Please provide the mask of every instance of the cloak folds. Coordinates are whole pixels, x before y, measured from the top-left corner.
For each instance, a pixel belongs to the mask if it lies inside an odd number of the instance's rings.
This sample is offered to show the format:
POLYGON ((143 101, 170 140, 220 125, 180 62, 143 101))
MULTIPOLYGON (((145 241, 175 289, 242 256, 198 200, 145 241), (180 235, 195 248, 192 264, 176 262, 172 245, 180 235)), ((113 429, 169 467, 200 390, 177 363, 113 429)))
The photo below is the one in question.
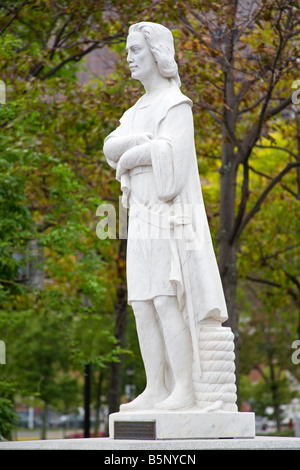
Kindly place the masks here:
MULTIPOLYGON (((123 151, 139 146, 137 135, 148 132, 151 136, 149 143, 145 144, 133 167, 124 172, 119 178, 123 195, 122 202, 129 210, 129 230, 128 243, 130 238, 130 224, 147 219, 149 214, 157 211, 164 215, 164 206, 172 210, 175 236, 166 241, 168 248, 170 260, 168 264, 168 280, 172 288, 172 293, 177 296, 180 308, 187 320, 186 303, 186 285, 188 284, 196 322, 206 319, 211 319, 224 322, 228 317, 222 285, 214 251, 204 205, 197 163, 194 139, 194 131, 191 100, 182 94, 177 86, 171 86, 158 94, 150 101, 145 100, 146 95, 139 99, 136 104, 125 112, 120 120, 120 126, 105 139, 104 150, 108 163, 114 168, 118 169, 118 161, 123 151), (119 139, 119 155, 112 155, 106 151, 106 145, 112 137, 119 139), (145 196, 139 200, 136 189, 140 183, 140 193, 149 186, 154 195, 151 200, 145 196), (179 233, 183 234, 185 243, 183 244, 179 233), (182 245, 184 245, 184 258, 182 254, 182 245), (182 224, 182 214, 185 219, 182 224), (188 276, 188 282, 184 280, 188 276)), ((162 221, 169 223, 169 218, 162 217, 162 221)), ((130 269, 135 269, 132 262, 130 269)))

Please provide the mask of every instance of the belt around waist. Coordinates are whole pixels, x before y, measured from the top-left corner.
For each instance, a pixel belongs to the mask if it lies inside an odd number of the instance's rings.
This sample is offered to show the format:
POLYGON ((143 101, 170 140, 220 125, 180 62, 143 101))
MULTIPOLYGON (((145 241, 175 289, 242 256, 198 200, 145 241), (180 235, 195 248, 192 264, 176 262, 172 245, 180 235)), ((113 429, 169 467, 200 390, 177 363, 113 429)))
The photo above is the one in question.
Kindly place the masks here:
POLYGON ((131 175, 129 176, 134 176, 138 174, 143 173, 152 172, 152 166, 150 165, 147 165, 143 166, 138 166, 130 170, 129 174, 131 175))

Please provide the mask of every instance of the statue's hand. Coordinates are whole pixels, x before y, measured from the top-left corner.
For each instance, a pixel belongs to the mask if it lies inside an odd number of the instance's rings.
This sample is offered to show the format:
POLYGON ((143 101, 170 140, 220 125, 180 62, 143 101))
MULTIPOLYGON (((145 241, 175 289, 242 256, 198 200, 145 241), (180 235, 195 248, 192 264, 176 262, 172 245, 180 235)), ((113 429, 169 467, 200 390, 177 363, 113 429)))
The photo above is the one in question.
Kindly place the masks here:
POLYGON ((131 135, 118 137, 113 135, 108 137, 105 141, 103 149, 104 155, 105 153, 106 158, 113 162, 118 162, 119 158, 133 148, 141 146, 146 143, 150 141, 153 137, 153 135, 149 133, 142 133, 138 134, 131 135))
POLYGON ((149 142, 149 140, 153 139, 153 134, 149 133, 141 133, 136 135, 136 139, 137 145, 142 145, 148 142, 149 142))
POLYGON ((148 143, 144 143, 146 144, 139 145, 127 151, 123 154, 119 160, 117 167, 116 180, 120 180, 121 177, 126 171, 141 165, 152 165, 151 158, 150 147, 148 143))

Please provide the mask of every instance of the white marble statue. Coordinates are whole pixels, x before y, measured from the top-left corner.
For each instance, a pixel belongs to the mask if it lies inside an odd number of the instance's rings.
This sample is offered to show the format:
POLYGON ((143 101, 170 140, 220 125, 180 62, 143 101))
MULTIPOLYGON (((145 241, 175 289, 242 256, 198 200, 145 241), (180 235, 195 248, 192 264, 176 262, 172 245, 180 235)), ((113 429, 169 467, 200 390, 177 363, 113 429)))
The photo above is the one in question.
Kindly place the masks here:
POLYGON ((116 178, 121 184, 124 205, 129 208, 127 259, 128 302, 132 306, 135 317, 138 336, 146 374, 147 384, 143 393, 129 403, 121 405, 120 411, 151 410, 178 410, 195 407, 207 410, 215 408, 230 411, 236 410, 236 394, 234 368, 233 336, 230 329, 220 326, 227 318, 227 311, 203 201, 195 151, 192 106, 191 100, 180 92, 180 80, 174 56, 173 36, 167 28, 159 24, 141 22, 130 27, 126 46, 127 58, 132 78, 141 82, 146 91, 132 108, 127 110, 120 119, 120 126, 105 139, 103 151, 110 166, 116 170, 116 178))

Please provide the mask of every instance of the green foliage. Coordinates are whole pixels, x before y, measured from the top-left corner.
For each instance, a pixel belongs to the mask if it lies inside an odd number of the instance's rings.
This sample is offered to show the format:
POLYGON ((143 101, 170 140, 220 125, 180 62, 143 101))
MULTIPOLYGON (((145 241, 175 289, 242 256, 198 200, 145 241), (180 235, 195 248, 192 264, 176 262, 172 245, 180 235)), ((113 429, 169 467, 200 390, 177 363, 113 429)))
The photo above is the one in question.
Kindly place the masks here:
MULTIPOLYGON (((123 282, 124 266, 118 256, 118 240, 99 240, 96 235, 96 209, 101 202, 110 202, 118 209, 119 187, 102 154, 103 139, 118 125, 118 119, 141 93, 140 85, 129 80, 124 47, 128 26, 139 19, 162 22, 173 30, 183 92, 193 99, 197 154, 206 208, 217 254, 220 207, 220 174, 227 168, 222 161, 224 149, 230 140, 223 138, 224 122, 232 112, 224 92, 224 85, 228 75, 224 53, 234 20, 233 3, 199 1, 128 2, 35 0, 30 2, 12 1, 9 5, 1 4, 0 66, 7 89, 7 104, 0 107, 0 322, 1 339, 8 345, 8 362, 5 368, 5 380, 16 379, 19 385, 57 407, 64 408, 63 400, 76 404, 82 379, 78 374, 88 362, 105 374, 109 361, 117 361, 122 351, 114 336, 116 290, 123 282), (93 76, 84 86, 78 80, 87 52, 109 46, 114 58, 115 71, 109 75, 93 76), (41 249, 42 289, 36 289, 29 278, 25 284, 17 281, 17 273, 33 261, 29 248, 33 240, 41 249), (214 43, 211 31, 218 31, 214 43), (14 17, 15 8, 22 6, 18 14, 14 17)), ((274 187, 239 239, 237 254, 239 273, 238 298, 241 314, 241 332, 243 339, 241 366, 244 375, 264 361, 266 367, 277 366, 275 380, 282 380, 282 371, 287 369, 297 377, 290 363, 289 346, 297 331, 299 293, 298 286, 299 258, 295 241, 299 228, 296 170, 274 187), (249 278, 267 282, 253 282, 249 278)), ((243 96, 236 110, 234 157, 257 124, 269 83, 274 84, 271 105, 275 107, 285 98, 298 71, 293 65, 299 52, 299 42, 291 37, 272 79, 272 62, 281 40, 290 39, 277 28, 279 16, 286 20, 295 2, 273 2, 266 0, 257 13, 254 24, 243 22, 234 43, 234 96, 243 96)), ((273 148, 256 148, 251 152, 249 194, 245 209, 251 210, 264 189, 292 158, 290 152, 297 155, 297 132, 294 119, 275 118, 263 120, 263 139, 256 143, 273 148), (286 152, 274 147, 285 147, 286 152)), ((138 390, 142 390, 144 378, 133 322, 129 321, 126 344, 132 352, 127 358, 127 364, 135 362, 138 390)), ((243 196, 243 167, 239 165, 236 182, 237 194, 233 210, 237 216, 243 196)), ((269 388, 262 391, 266 403, 270 398, 269 388)))
MULTIPOLYGON (((67 61, 64 67, 59 67, 44 82, 27 75, 37 71, 42 60, 43 74, 53 70, 74 51, 66 47, 56 51, 50 61, 51 49, 46 51, 33 25, 36 20, 42 33, 52 25, 45 2, 36 2, 36 9, 31 5, 26 5, 15 24, 14 34, 7 30, 1 37, 6 51, 1 57, 8 93, 7 105, 0 107, 0 124, 3 131, 0 140, 1 159, 0 210, 1 227, 0 260, 1 339, 7 344, 7 363, 4 370, 4 381, 15 380, 28 395, 37 395, 44 403, 60 409, 81 404, 82 372, 86 362, 104 370, 109 362, 116 361, 122 352, 113 335, 117 253, 111 241, 100 241, 96 235, 96 209, 109 192, 117 192, 108 184, 112 176, 99 155, 106 132, 103 108, 110 108, 105 102, 110 95, 106 90, 102 80, 94 80, 90 88, 77 85, 78 65, 73 61, 67 61), (37 243, 42 256, 39 262, 40 287, 36 289, 30 272, 25 284, 17 281, 19 268, 26 268, 36 261, 29 248, 32 242, 37 243), (24 19, 29 13, 29 23, 24 19)), ((83 3, 70 13, 66 3, 61 5, 66 18, 75 15, 74 25, 79 17, 90 13, 83 3)), ((96 36, 84 26, 90 40, 96 36)), ((8 414, 2 421, 9 423, 8 414)), ((78 38, 83 33, 79 27, 78 38)))
MULTIPOLYGON (((252 383, 249 377, 242 376, 240 390, 242 402, 247 402, 251 406, 251 410, 258 416, 263 417, 267 417, 270 419, 276 418, 273 405, 274 405, 273 392, 272 387, 276 386, 278 397, 278 405, 284 405, 290 402, 296 396, 295 392, 292 392, 290 388, 290 384, 285 375, 284 374, 274 383, 268 375, 268 381, 263 380, 262 377, 259 381, 252 383), (271 408, 273 408, 273 412, 269 412, 271 408)), ((279 411, 280 422, 284 418, 282 407, 279 411)))
POLYGON ((0 380, 0 439, 11 439, 14 426, 16 425, 18 420, 16 414, 13 409, 15 407, 11 398, 15 392, 15 386, 11 383, 4 381, 0 380))

